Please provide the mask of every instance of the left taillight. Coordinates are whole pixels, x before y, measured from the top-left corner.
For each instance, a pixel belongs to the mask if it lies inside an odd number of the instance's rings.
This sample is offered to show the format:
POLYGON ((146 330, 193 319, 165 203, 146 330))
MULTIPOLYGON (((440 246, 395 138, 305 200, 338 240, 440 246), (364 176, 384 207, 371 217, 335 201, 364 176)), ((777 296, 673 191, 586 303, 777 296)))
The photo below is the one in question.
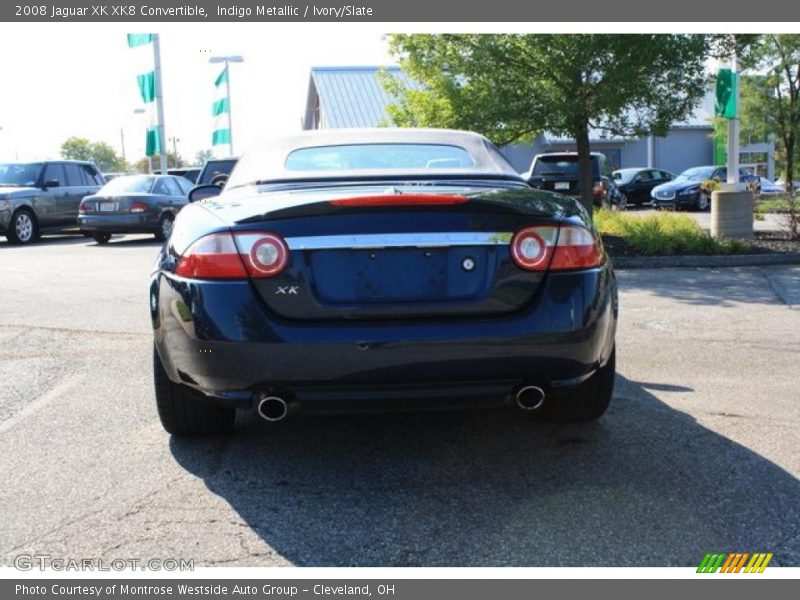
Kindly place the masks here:
POLYGON ((265 278, 277 275, 289 265, 290 253, 284 240, 278 234, 255 232, 238 232, 234 234, 225 232, 208 235, 194 242, 180 257, 175 273, 184 277, 196 279, 243 279, 248 277, 265 278))
POLYGON ((87 211, 86 206, 86 202, 85 200, 81 200, 81 201, 78 208, 78 214, 86 214, 87 211))
POLYGON ((596 197, 602 197, 605 192, 605 187, 602 181, 598 182, 595 182, 594 186, 593 187, 593 196, 596 197))

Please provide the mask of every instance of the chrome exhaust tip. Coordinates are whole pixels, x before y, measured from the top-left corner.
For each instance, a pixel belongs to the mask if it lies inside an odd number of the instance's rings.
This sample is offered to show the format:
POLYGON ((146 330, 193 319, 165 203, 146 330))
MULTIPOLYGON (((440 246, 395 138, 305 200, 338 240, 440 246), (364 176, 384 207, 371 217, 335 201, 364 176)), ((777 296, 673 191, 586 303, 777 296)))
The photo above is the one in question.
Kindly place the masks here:
POLYGON ((537 386, 526 386, 519 389, 516 394, 516 403, 519 408, 528 411, 535 411, 542 407, 545 401, 546 395, 543 389, 537 386))
POLYGON ((258 414, 265 420, 271 422, 275 422, 283 420, 288 415, 288 405, 282 398, 275 396, 268 396, 261 399, 258 404, 257 409, 258 414))

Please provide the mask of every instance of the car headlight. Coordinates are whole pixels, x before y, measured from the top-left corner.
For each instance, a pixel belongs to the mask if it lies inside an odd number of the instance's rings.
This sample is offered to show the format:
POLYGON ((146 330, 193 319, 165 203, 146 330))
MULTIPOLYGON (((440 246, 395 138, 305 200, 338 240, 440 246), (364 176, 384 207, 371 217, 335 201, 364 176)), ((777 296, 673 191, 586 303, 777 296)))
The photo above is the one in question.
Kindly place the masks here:
POLYGON ((693 187, 678 192, 678 195, 684 196, 689 195, 695 194, 699 189, 699 187, 693 187))

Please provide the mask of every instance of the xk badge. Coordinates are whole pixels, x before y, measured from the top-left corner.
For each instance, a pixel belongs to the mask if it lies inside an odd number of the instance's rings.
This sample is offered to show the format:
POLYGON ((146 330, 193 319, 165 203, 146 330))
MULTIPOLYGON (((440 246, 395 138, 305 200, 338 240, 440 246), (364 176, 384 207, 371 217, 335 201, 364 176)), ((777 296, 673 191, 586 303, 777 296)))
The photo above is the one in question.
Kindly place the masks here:
POLYGON ((299 295, 299 286, 279 286, 275 292, 275 295, 299 295))

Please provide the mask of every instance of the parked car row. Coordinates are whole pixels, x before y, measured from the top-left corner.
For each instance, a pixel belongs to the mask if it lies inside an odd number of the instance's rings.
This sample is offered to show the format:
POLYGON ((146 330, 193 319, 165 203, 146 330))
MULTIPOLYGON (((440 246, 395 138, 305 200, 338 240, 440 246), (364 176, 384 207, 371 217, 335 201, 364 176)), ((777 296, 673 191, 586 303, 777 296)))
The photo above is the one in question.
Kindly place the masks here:
MULTIPOLYGON (((689 168, 670 181, 654 187, 651 192, 652 206, 656 208, 664 208, 681 209, 685 208, 703 211, 709 210, 711 206, 711 195, 714 185, 727 181, 727 168, 715 166, 702 166, 689 168)), ((744 184, 751 190, 757 193, 760 191, 760 178, 745 169, 740 169, 739 176, 739 182, 744 184)))
MULTIPOLYGON (((709 210, 711 202, 711 193, 716 184, 727 181, 727 171, 726 167, 712 166, 693 167, 677 175, 665 170, 646 167, 618 169, 612 172, 608 160, 602 153, 595 152, 590 154, 592 165, 592 192, 595 206, 622 210, 631 205, 639 206, 648 204, 656 208, 709 210)), ((580 195, 579 169, 577 152, 557 152, 534 155, 530 170, 522 174, 532 187, 575 197, 580 195)), ((745 169, 741 169, 739 180, 756 193, 780 193, 783 188, 757 176, 745 169)))
POLYGON ((23 244, 31 243, 44 234, 69 232, 77 229, 101 243, 106 243, 114 233, 152 233, 160 241, 169 236, 175 216, 188 202, 188 195, 195 180, 202 184, 213 183, 221 188, 236 162, 235 158, 209 159, 203 168, 187 168, 169 169, 166 176, 157 171, 151 175, 116 173, 102 174, 93 162, 64 160, 23 163, 0 163, 0 235, 5 235, 10 243, 23 244))

